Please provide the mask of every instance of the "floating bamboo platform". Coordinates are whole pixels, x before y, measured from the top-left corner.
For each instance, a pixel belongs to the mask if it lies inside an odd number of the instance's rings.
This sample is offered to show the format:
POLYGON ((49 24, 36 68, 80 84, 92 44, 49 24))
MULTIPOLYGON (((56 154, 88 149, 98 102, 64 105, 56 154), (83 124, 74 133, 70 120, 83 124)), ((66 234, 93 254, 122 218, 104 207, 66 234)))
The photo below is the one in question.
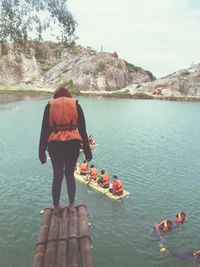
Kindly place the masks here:
POLYGON ((89 223, 88 218, 87 207, 83 204, 76 207, 75 212, 69 212, 68 207, 64 208, 62 212, 58 215, 53 215, 53 209, 49 208, 45 209, 44 212, 40 229, 38 240, 35 247, 35 254, 33 259, 33 263, 32 267, 94 267, 92 256, 91 245, 91 240, 89 230, 89 223))
POLYGON ((123 191, 123 195, 117 196, 118 195, 113 195, 110 191, 109 193, 109 188, 102 188, 102 187, 98 185, 97 181, 91 180, 87 180, 87 175, 81 175, 79 171, 78 170, 74 172, 74 176, 76 180, 77 180, 88 187, 90 187, 97 191, 114 200, 119 200, 124 198, 130 195, 130 193, 129 192, 125 190, 123 191))

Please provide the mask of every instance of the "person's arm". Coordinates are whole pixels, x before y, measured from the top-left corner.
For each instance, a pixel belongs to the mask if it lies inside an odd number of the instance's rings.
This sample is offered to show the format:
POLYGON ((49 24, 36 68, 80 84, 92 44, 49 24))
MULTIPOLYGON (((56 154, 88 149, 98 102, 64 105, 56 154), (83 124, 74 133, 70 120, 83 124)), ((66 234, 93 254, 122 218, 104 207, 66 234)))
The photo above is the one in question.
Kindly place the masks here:
POLYGON ((78 103, 77 101, 78 120, 78 130, 82 138, 83 148, 84 153, 87 161, 90 161, 92 159, 92 155, 88 140, 88 138, 86 130, 86 126, 85 119, 83 111, 81 107, 78 103))
POLYGON ((46 152, 48 142, 48 138, 50 134, 49 119, 49 114, 50 106, 51 105, 47 104, 44 111, 42 124, 40 137, 39 148, 39 158, 42 164, 45 163, 46 163, 46 155, 45 150, 46 152))

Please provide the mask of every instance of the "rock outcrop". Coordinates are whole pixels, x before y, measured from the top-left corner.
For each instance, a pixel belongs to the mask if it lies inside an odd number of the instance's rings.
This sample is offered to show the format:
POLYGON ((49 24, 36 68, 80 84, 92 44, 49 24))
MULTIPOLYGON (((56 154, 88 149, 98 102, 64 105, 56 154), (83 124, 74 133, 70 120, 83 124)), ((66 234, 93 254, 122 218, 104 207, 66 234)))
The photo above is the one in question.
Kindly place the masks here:
POLYGON ((9 84, 18 84, 46 88, 56 87, 62 83, 70 83, 79 91, 111 91, 123 88, 133 83, 137 84, 149 82, 154 79, 153 75, 148 71, 146 71, 129 63, 124 60, 119 58, 116 52, 112 53, 98 53, 90 48, 84 48, 80 46, 73 46, 66 48, 60 45, 49 42, 45 43, 31 43, 25 52, 20 48, 13 45, 8 45, 7 54, 0 57, 0 83, 9 84))
POLYGON ((127 90, 132 94, 139 93, 137 92, 151 94, 157 96, 172 96, 176 97, 183 96, 196 96, 200 97, 200 64, 198 64, 186 69, 180 70, 174 73, 161 78, 154 81, 141 84, 134 84, 130 85, 123 90, 127 90))

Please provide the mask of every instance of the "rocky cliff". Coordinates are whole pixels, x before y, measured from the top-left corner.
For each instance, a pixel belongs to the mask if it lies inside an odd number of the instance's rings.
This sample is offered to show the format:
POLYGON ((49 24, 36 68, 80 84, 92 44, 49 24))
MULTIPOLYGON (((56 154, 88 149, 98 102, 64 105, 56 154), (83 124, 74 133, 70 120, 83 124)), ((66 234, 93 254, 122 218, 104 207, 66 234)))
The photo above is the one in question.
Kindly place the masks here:
POLYGON ((119 58, 116 52, 112 53, 106 53, 104 52, 98 53, 90 48, 84 48, 80 46, 76 46, 64 47, 61 45, 50 42, 41 43, 37 42, 32 42, 26 48, 9 44, 5 44, 1 46, 0 57, 0 83, 14 85, 18 84, 32 87, 36 87, 49 88, 56 87, 62 83, 66 83, 76 90, 89 91, 111 91, 120 89, 132 84, 139 84, 149 82, 154 79, 153 75, 148 71, 129 63, 124 60, 119 58))
POLYGON ((190 97, 196 96, 200 97, 200 64, 198 64, 186 69, 180 70, 174 73, 161 78, 154 81, 141 84, 133 84, 125 88, 125 90, 128 90, 131 94, 140 93, 145 93, 156 96, 172 96, 176 97, 187 96, 192 96, 190 97))

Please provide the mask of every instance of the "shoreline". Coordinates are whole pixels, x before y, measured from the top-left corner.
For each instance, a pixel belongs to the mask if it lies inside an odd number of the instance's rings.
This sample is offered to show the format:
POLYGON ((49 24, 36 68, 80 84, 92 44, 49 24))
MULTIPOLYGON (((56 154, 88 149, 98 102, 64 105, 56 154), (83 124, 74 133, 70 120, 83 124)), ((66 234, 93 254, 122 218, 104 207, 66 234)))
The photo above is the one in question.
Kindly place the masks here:
MULTIPOLYGON (((123 99, 144 100, 150 100, 171 101, 194 102, 200 102, 200 96, 189 96, 185 95, 179 96, 174 96, 154 95, 147 93, 140 92, 136 93, 130 93, 126 91, 80 91, 80 93, 76 96, 98 97, 113 98, 123 99)), ((19 86, 1 85, 0 83, 0 105, 23 100, 51 98, 52 94, 55 90, 54 88, 48 88, 27 87, 19 86)))
POLYGON ((200 102, 200 96, 187 96, 189 95, 175 96, 171 95, 171 96, 158 95, 154 95, 147 93, 142 93, 144 92, 138 93, 140 92, 133 94, 121 91, 118 92, 114 91, 109 92, 103 91, 99 92, 93 91, 81 91, 80 94, 82 96, 95 97, 99 96, 107 98, 115 98, 124 99, 143 100, 151 100, 170 101, 174 101, 193 102, 200 102))
POLYGON ((52 94, 51 92, 38 91, 32 90, 13 90, 9 89, 11 90, 0 90, 0 105, 3 105, 8 104, 13 102, 24 101, 22 100, 38 99, 42 99, 47 98, 53 95, 52 94))

